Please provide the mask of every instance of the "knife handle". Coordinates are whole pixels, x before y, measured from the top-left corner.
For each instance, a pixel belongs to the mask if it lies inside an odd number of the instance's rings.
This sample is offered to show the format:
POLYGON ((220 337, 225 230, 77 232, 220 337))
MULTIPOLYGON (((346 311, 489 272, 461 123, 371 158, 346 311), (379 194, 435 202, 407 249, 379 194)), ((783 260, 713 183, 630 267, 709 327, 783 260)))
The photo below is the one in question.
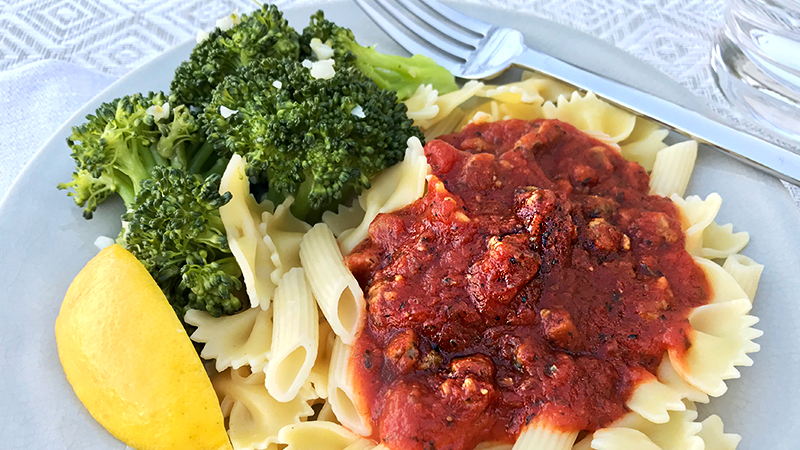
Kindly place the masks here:
POLYGON ((581 89, 594 92, 597 96, 616 106, 659 123, 665 127, 697 141, 708 144, 736 159, 765 172, 796 185, 800 185, 800 155, 710 119, 698 113, 634 88, 600 76, 529 48, 514 59, 514 66, 530 69, 573 85, 581 89))

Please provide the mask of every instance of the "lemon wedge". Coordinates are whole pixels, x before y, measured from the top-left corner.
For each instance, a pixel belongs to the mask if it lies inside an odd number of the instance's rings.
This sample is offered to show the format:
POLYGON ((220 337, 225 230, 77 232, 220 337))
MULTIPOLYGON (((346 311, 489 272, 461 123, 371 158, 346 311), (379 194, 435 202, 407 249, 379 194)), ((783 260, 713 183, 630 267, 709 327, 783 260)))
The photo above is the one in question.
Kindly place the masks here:
POLYGON ((137 450, 231 450, 217 398, 211 383, 184 329, 161 290, 141 263, 130 253, 117 244, 103 250, 84 267, 70 285, 55 324, 55 336, 60 360, 67 378, 78 397, 95 419, 120 440, 137 450))

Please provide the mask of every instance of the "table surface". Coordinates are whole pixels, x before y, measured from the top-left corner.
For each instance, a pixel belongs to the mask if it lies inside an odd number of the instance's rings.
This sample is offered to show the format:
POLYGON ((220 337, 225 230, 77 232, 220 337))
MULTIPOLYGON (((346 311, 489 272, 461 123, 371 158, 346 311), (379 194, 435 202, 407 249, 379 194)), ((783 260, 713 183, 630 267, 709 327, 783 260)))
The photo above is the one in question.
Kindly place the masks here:
MULTIPOLYGON (((254 9, 253 0, 0 0, 0 109, 12 112, 4 125, 0 125, 0 192, 5 192, 29 159, 54 130, 84 103, 113 81, 152 57, 196 34, 199 29, 211 29, 216 19, 235 10, 245 12, 254 9)), ((706 102, 709 107, 732 125, 786 146, 794 145, 780 140, 733 110, 714 83, 708 59, 714 36, 724 17, 725 0, 517 0, 466 0, 471 3, 523 11, 566 25, 613 44, 661 70, 706 102)), ((280 6, 326 2, 318 0, 286 0, 274 2, 280 6)), ((800 189, 787 185, 796 200, 800 199, 800 189)))

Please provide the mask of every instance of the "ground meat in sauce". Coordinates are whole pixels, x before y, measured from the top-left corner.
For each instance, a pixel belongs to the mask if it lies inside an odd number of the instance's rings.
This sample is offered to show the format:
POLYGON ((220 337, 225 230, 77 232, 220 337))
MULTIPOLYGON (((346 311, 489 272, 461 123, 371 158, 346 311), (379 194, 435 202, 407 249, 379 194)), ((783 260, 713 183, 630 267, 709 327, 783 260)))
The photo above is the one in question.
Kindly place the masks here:
POLYGON ((707 302, 710 289, 704 275, 686 252, 676 208, 668 199, 648 195, 650 179, 640 165, 623 160, 615 150, 556 120, 514 121, 469 125, 461 132, 429 142, 424 148, 433 172, 425 197, 394 213, 379 215, 369 228, 370 236, 345 259, 367 296, 367 324, 355 343, 350 367, 356 379, 358 406, 371 414, 373 437, 392 449, 470 450, 482 441, 513 441, 527 423, 539 419, 565 430, 596 430, 626 413, 625 404, 643 371, 654 372, 667 348, 687 349, 688 311, 707 302))

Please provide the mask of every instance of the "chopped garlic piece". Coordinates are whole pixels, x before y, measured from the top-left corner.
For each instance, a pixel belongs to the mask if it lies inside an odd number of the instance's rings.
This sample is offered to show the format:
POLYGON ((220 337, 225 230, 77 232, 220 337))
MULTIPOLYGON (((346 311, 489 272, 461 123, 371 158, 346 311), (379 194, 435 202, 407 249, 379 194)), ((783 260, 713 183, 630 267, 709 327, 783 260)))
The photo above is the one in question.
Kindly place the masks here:
POLYGON ((317 38, 313 38, 310 43, 311 50, 313 51, 318 61, 319 60, 325 60, 330 59, 334 56, 334 52, 330 45, 321 41, 321 40, 317 38))
POLYGON ((301 65, 306 68, 310 69, 311 68, 313 64, 310 60, 306 59, 302 61, 301 65))
POLYGON ((335 71, 333 67, 335 63, 333 59, 328 59, 324 60, 318 61, 312 63, 311 68, 311 76, 316 79, 330 79, 335 75, 335 71))
POLYGON ((216 23, 216 27, 223 31, 229 30, 241 22, 241 18, 238 12, 237 8, 234 12, 217 20, 216 23))
POLYGON ((360 118, 365 118, 366 116, 363 110, 363 108, 359 105, 358 105, 352 109, 350 113, 354 116, 360 118))
POLYGON ((196 36, 196 40, 197 44, 199 44, 203 42, 209 38, 209 33, 203 30, 199 30, 196 36))
POLYGON ((238 113, 238 110, 233 110, 228 108, 221 104, 220 109, 220 114, 223 118, 227 119, 228 118, 232 115, 238 113))
POLYGON ((275 80, 271 85, 277 89, 281 89, 282 87, 282 82, 278 80, 275 80))
POLYGON ((158 105, 153 105, 147 108, 145 112, 149 115, 153 117, 156 122, 168 119, 170 114, 170 106, 168 102, 167 102, 160 106, 158 105))

